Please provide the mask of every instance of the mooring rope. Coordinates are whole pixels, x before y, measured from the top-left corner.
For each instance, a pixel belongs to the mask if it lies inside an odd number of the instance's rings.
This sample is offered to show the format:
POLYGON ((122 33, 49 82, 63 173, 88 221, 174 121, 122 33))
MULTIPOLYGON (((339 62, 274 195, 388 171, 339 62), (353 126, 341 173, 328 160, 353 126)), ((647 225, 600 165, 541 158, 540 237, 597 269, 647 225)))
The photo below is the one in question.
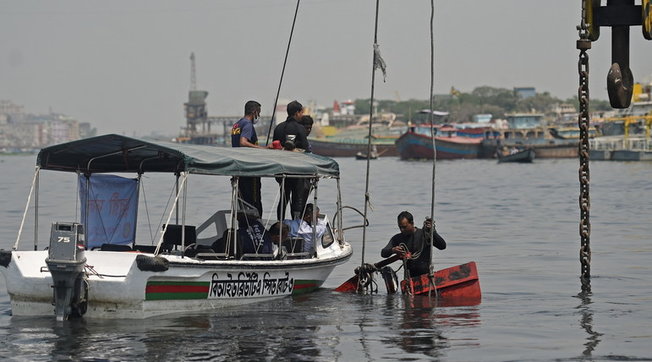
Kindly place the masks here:
POLYGON ((291 43, 296 21, 300 3, 300 0, 297 0, 294 16, 291 29, 287 46, 286 51, 279 83, 276 94, 272 111, 272 115, 267 135, 266 144, 269 144, 269 141, 272 127, 273 127, 275 120, 276 109, 281 88, 288 57, 291 43))
MULTIPOLYGON (((364 203, 364 209, 363 216, 365 221, 367 220, 368 207, 370 199, 369 192, 371 141, 373 117, 373 109, 375 85, 375 72, 377 67, 381 67, 384 74, 384 62, 380 63, 381 59, 379 54, 377 41, 378 27, 379 0, 376 0, 375 15, 374 33, 372 70, 370 103, 368 135, 366 171, 365 186, 364 203)), ((364 267, 365 261, 366 237, 366 221, 363 225, 361 263, 361 271, 364 267)), ((358 292, 361 292, 360 278, 358 278, 358 284, 357 288, 358 292)))

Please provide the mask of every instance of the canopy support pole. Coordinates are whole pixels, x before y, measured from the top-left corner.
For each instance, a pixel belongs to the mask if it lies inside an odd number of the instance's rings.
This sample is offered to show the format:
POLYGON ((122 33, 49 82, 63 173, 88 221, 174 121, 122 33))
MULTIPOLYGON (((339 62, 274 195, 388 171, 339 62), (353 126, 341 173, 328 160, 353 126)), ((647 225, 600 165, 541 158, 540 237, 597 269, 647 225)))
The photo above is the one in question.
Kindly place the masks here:
POLYGON ((236 250, 237 242, 236 222, 237 220, 236 215, 238 207, 238 183, 239 177, 236 176, 231 179, 232 192, 231 203, 231 222, 229 230, 227 234, 227 241, 225 244, 225 250, 229 251, 231 246, 231 242, 234 242, 233 248, 234 258, 238 250, 236 250))
MULTIPOLYGON (((16 241, 11 250, 17 250, 26 218, 29 209, 29 205, 31 201, 31 198, 35 190, 35 186, 38 179, 38 175, 40 170, 40 166, 36 166, 35 171, 29 193, 24 212, 22 218, 17 237, 16 241)), ((35 235, 37 232, 35 230, 35 235)))
MULTIPOLYGON (((171 209, 166 220, 166 222, 162 232, 159 238, 154 254, 157 255, 160 253, 160 249, 162 245, 165 234, 169 225, 169 223, 178 203, 180 194, 181 193, 177 192, 171 209)), ((186 184, 187 174, 184 173, 183 177, 181 181, 181 188, 184 188, 186 184)), ((182 232, 183 234, 183 227, 182 232)))
POLYGON ((343 225, 342 214, 343 212, 342 207, 342 203, 340 179, 338 177, 336 181, 337 187, 337 224, 338 238, 341 245, 344 240, 343 231, 343 225))
POLYGON ((34 251, 38 251, 38 241, 39 217, 38 219, 39 211, 39 196, 40 176, 40 172, 37 172, 35 179, 35 192, 34 197, 35 195, 34 204, 34 241, 33 239, 34 245, 34 251))
MULTIPOLYGON (((186 188, 185 186, 183 189, 183 198, 181 218, 182 227, 181 231, 182 245, 182 251, 184 251, 184 254, 182 254, 182 258, 184 257, 186 244, 185 243, 186 237, 185 228, 186 224, 186 220, 187 188, 188 190, 187 183, 187 178, 188 174, 184 173, 184 179, 186 188)), ((179 211, 177 207, 177 216, 179 211)))

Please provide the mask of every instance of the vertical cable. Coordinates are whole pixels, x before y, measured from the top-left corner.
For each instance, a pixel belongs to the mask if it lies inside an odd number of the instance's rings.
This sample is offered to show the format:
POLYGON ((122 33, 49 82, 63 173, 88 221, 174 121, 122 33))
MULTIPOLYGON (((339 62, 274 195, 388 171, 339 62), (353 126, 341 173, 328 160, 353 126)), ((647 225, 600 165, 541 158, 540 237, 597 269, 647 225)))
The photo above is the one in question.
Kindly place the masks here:
MULTIPOLYGON (((364 203, 364 215, 362 245, 361 270, 364 266, 366 243, 366 224, 369 199, 369 189, 370 167, 371 137, 372 133, 373 113, 375 82, 375 74, 377 59, 376 60, 377 52, 374 50, 373 54, 372 66, 371 89, 369 118, 368 137, 367 153, 365 186, 364 203)), ((374 36, 374 49, 377 43, 378 24, 379 4, 379 0, 376 0, 374 36)), ((358 278, 358 291, 360 291, 360 278, 358 278)))
POLYGON ((274 124, 275 118, 276 109, 280 92, 285 70, 290 48, 291 43, 296 21, 299 7, 300 3, 300 0, 297 0, 293 21, 286 51, 280 79, 277 91, 274 102, 274 105, 272 111, 272 115, 267 135, 266 144, 269 144, 269 140, 272 128, 274 124))
POLYGON ((429 296, 431 291, 431 290, 435 288, 433 277, 434 269, 433 254, 433 250, 435 214, 435 193, 436 161, 437 157, 433 115, 434 81, 434 0, 431 0, 430 31, 430 82, 429 105, 430 112, 429 113, 430 129, 432 142, 433 156, 432 168, 431 211, 430 209, 431 225, 429 239, 429 247, 428 249, 430 254, 429 273, 429 278, 432 288, 429 288, 429 296))

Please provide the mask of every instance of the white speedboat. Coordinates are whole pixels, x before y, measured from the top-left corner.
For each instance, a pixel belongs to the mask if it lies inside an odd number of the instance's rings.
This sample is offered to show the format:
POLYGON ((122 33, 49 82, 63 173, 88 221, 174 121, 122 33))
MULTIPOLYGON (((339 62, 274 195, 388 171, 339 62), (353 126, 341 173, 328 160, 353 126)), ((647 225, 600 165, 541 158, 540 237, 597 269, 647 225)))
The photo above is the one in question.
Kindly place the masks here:
MULTIPOLYGON (((226 148, 143 140, 116 135, 105 135, 53 146, 41 150, 38 156, 36 170, 16 243, 10 251, 0 251, 0 270, 5 277, 13 315, 55 315, 59 321, 78 316, 86 318, 145 318, 154 315, 204 310, 261 301, 313 291, 321 286, 335 267, 347 261, 352 256, 352 248, 344 239, 339 188, 339 166, 333 159, 315 155, 283 151, 245 148, 226 148), (267 252, 245 252, 238 230, 238 215, 248 214, 247 205, 238 196, 238 177, 308 178, 314 181, 313 203, 318 204, 316 188, 319 180, 332 179, 337 189, 337 214, 332 222, 324 215, 317 216, 328 226, 322 236, 313 234, 314 246, 307 251, 297 246, 297 239, 280 242, 267 252), (77 184, 80 209, 78 220, 46 220, 51 229, 49 241, 38 240, 38 193, 48 190, 39 184, 39 174, 45 170, 76 173, 77 184), (162 221, 153 229, 158 231, 149 243, 142 243, 134 221, 137 215, 150 219, 150 213, 139 212, 140 176, 147 173, 166 173, 172 176, 169 205, 156 212, 162 221), (222 180, 232 185, 231 192, 221 196, 224 205, 231 205, 230 209, 207 212, 204 223, 197 226, 186 224, 187 214, 195 207, 187 207, 187 180, 189 176, 222 176, 222 180), (21 247, 22 229, 30 207, 34 210, 35 243, 21 247)), ((221 195, 206 195, 216 198, 216 206, 221 195)))

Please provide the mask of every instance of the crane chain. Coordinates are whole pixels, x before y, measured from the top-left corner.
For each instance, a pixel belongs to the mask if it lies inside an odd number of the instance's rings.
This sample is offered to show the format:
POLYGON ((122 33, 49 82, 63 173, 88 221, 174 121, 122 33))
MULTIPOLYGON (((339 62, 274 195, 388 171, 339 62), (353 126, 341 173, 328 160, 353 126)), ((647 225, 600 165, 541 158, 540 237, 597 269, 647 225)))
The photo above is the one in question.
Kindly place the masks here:
POLYGON ((580 164, 579 170, 580 192, 579 198, 580 214, 580 218, 579 231, 581 239, 580 255, 581 269, 581 276, 582 280, 588 280, 590 277, 590 264, 591 260, 590 241, 590 230, 591 228, 589 215, 590 207, 589 185, 590 181, 589 160, 589 128, 590 124, 589 103, 589 58, 587 50, 591 48, 591 44, 586 31, 586 24, 582 23, 578 30, 580 30, 580 38, 577 42, 577 47, 580 51, 578 64, 579 82, 578 96, 579 102, 579 109, 578 124, 580 132, 579 149, 578 148, 580 164))

